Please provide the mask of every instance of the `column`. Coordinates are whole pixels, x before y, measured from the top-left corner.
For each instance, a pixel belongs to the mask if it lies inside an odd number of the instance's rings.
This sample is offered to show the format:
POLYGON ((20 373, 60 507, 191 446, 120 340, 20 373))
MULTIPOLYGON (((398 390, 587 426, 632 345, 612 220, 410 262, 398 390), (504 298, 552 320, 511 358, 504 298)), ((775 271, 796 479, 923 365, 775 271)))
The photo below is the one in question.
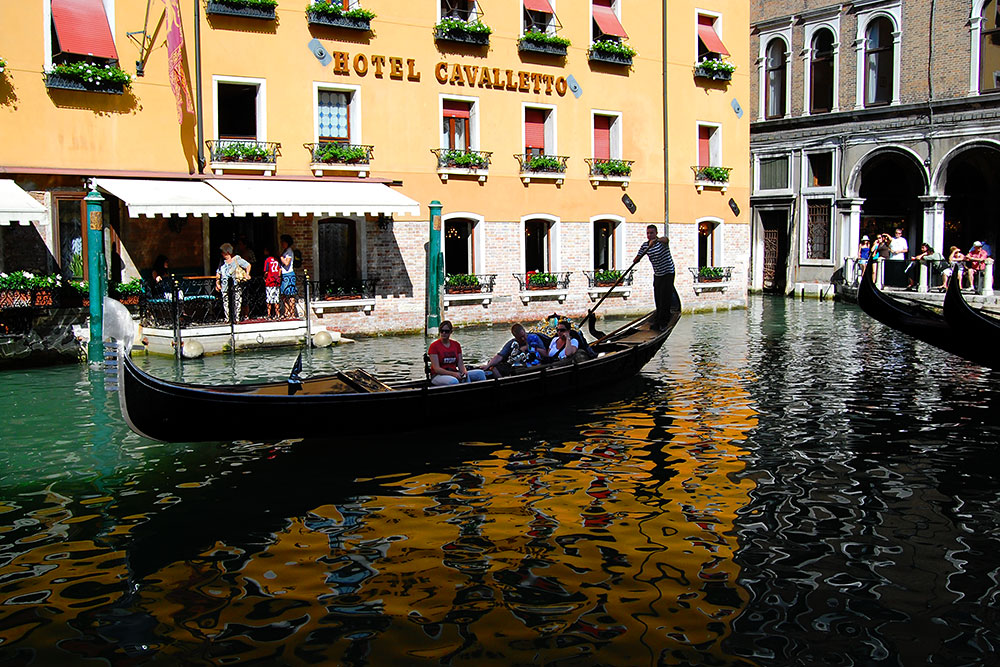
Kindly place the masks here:
POLYGON ((936 252, 946 254, 943 244, 944 228, 944 208, 949 196, 941 195, 918 196, 923 205, 923 228, 922 241, 932 246, 936 252))

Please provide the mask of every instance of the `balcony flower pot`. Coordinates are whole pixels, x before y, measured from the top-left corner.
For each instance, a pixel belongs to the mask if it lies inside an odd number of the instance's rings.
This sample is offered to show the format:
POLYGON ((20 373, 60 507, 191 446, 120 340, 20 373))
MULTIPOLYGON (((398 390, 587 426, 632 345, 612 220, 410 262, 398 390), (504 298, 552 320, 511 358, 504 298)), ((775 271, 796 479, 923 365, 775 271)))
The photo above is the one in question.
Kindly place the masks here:
POLYGON ((276 0, 208 0, 205 12, 210 15, 222 15, 264 20, 276 20, 276 0))
POLYGON ((55 288, 37 288, 33 290, 33 305, 41 307, 50 307, 55 305, 55 288))
POLYGON ((726 81, 730 81, 732 78, 732 72, 730 71, 709 69, 702 66, 697 66, 694 71, 695 78, 705 78, 713 80, 726 81))
POLYGON ((529 31, 524 34, 518 43, 518 51, 524 53, 533 53, 547 55, 566 56, 570 40, 540 32, 529 31))
POLYGON ((345 11, 337 5, 319 0, 306 7, 307 22, 311 25, 320 25, 362 31, 371 31, 371 20, 377 15, 369 10, 358 8, 345 11))
POLYGON ((596 62, 615 65, 632 65, 634 56, 637 55, 636 51, 626 44, 610 40, 600 40, 592 44, 588 54, 590 62, 596 62))
POLYGON ((92 63, 81 62, 69 64, 58 64, 45 74, 45 86, 50 89, 60 89, 120 95, 124 93, 124 89, 131 84, 131 76, 115 65, 109 63, 102 65, 92 63))
POLYGON ((435 39, 441 41, 447 41, 478 46, 484 46, 489 44, 491 29, 480 21, 468 22, 448 18, 438 23, 435 28, 435 39))
POLYGON ((30 307, 32 304, 32 294, 30 289, 0 289, 0 309, 11 308, 30 307))

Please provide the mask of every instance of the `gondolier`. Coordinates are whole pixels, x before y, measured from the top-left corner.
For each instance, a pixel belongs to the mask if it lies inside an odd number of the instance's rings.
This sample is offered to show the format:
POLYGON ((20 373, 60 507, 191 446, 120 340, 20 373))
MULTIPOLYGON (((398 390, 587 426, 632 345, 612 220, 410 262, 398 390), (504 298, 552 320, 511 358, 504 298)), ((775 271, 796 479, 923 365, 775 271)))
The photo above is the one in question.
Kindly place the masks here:
POLYGON ((681 311, 680 300, 674 285, 675 279, 675 267, 669 247, 669 239, 658 235, 657 225, 652 224, 647 227, 647 241, 642 244, 634 260, 636 264, 644 254, 648 256, 653 267, 654 277, 653 289, 656 308, 656 318, 651 328, 655 330, 662 330, 670 320, 672 313, 681 311))

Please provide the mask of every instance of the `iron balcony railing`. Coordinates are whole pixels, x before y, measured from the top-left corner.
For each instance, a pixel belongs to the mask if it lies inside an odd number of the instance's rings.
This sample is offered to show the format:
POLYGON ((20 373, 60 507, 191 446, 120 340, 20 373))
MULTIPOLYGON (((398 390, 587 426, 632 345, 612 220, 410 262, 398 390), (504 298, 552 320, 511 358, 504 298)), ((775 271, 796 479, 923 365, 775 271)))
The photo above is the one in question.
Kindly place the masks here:
POLYGON ((519 281, 520 291, 535 290, 565 290, 569 288, 571 272, 537 272, 533 271, 525 274, 511 274, 519 281))
MULTIPOLYGON (((199 326, 210 326, 229 322, 222 299, 230 295, 229 286, 218 285, 223 289, 217 289, 216 276, 198 276, 194 277, 180 277, 160 283, 139 304, 140 321, 145 327, 172 328, 176 319, 181 329, 199 326)), ((230 316, 235 323, 263 322, 288 319, 302 319, 305 285, 300 276, 296 283, 295 312, 291 312, 291 301, 286 297, 279 296, 277 303, 269 304, 264 279, 258 276, 241 283, 233 283, 233 307, 230 316)))
POLYGON ((592 176, 607 177, 626 177, 631 175, 632 170, 633 160, 626 160, 610 158, 585 158, 592 176))
POLYGON ((307 143, 302 145, 310 152, 312 164, 344 164, 348 165, 363 164, 368 164, 373 160, 374 145, 359 145, 331 142, 321 142, 319 143, 307 143))
POLYGON ((494 289, 495 282, 497 274, 455 274, 446 276, 445 283, 445 294, 492 294, 494 289))
POLYGON ((515 154, 514 156, 518 161, 521 173, 556 173, 560 174, 565 173, 569 157, 565 156, 557 156, 542 154, 538 155, 526 154, 515 154))
POLYGON ((253 140, 235 139, 220 139, 205 141, 210 153, 210 161, 217 163, 259 163, 270 164, 275 163, 280 151, 281 144, 277 142, 265 142, 253 140))
POLYGON ((712 282, 727 282, 731 280, 732 274, 734 267, 730 266, 719 267, 709 266, 704 267, 688 267, 693 277, 695 282, 701 283, 712 282))
POLYGON ((618 282, 618 286, 631 286, 633 282, 634 270, 631 269, 624 272, 613 270, 583 271, 588 280, 588 287, 592 288, 605 287, 610 287, 616 284, 617 278, 624 273, 624 277, 618 282))
POLYGON ((733 168, 727 167, 704 165, 696 165, 691 167, 694 173, 696 181, 727 183, 729 180, 729 175, 733 168))
POLYGON ((430 150, 438 159, 438 169, 455 169, 488 170, 490 165, 492 152, 488 151, 481 151, 439 148, 430 150))

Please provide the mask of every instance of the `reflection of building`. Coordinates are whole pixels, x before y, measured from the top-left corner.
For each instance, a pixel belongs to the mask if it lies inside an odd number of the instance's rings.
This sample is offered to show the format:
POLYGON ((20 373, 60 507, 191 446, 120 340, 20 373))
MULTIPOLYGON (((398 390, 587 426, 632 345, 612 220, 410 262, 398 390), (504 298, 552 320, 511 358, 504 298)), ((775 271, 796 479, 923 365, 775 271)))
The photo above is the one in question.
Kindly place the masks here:
MULTIPOLYGON (((688 3, 660 3, 461 0, 406 4, 387 0, 344 1, 344 8, 370 10, 376 17, 305 14, 298 4, 242 12, 225 3, 174 0, 145 7, 114 0, 45 0, 3 5, 2 24, 24 26, 4 44, 7 70, 0 80, 0 106, 7 138, 1 163, 21 187, 44 199, 51 221, 38 227, 52 269, 85 276, 86 248, 75 265, 71 240, 86 238, 84 196, 92 182, 106 198, 106 219, 111 226, 112 276, 146 275, 159 253, 170 257, 170 269, 191 275, 215 273, 219 244, 245 236, 260 265, 265 248, 275 251, 279 234, 293 235, 311 279, 331 286, 378 280, 373 297, 313 309, 321 324, 354 330, 411 329, 423 327, 428 203, 441 201, 445 272, 489 277, 489 293, 445 295, 446 317, 460 321, 534 319, 555 309, 582 313, 594 302, 593 271, 628 268, 648 224, 669 221, 684 303, 743 305, 748 216, 748 117, 735 115, 731 102, 747 99, 746 10, 711 10, 688 3), (121 65, 134 78, 130 85, 70 81, 46 68, 82 61, 121 65), (686 268, 707 265, 739 266, 729 288, 694 294, 686 268), (698 61, 727 54, 737 69, 730 81, 692 70, 698 61), (560 275, 554 288, 529 291, 523 281, 528 271, 560 275), (167 74, 172 61, 184 75, 193 101, 186 109, 182 89, 167 74), (184 45, 171 56, 182 24, 184 45)), ((609 300, 610 311, 641 311, 650 307, 650 267, 643 263, 634 283, 609 300)), ((3 242, 29 245, 19 237, 3 242)))
POLYGON ((790 291, 796 283, 829 282, 847 257, 856 256, 860 238, 901 226, 912 250, 925 241, 944 254, 952 244, 968 251, 975 239, 997 244, 1000 209, 991 193, 997 189, 1000 170, 1000 49, 997 0, 941 4, 875 0, 849 3, 809 2, 756 2, 752 26, 752 53, 757 55, 757 74, 752 80, 753 233, 752 287, 790 291))

